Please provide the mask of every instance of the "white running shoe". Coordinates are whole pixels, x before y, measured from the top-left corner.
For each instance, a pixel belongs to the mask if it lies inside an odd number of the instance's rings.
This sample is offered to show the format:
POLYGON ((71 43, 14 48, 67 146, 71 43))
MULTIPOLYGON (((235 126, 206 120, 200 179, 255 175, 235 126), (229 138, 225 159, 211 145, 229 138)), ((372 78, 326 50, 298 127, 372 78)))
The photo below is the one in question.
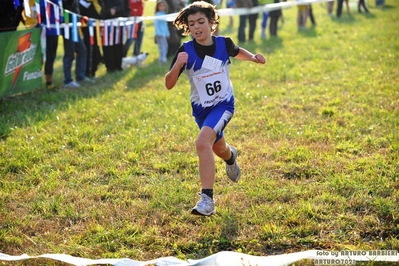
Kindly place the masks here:
POLYGON ((192 209, 191 214, 198 215, 209 216, 216 213, 215 209, 215 205, 214 200, 205 194, 201 194, 201 199, 197 202, 196 206, 192 209))
POLYGON ((65 88, 77 88, 81 86, 77 83, 73 81, 70 82, 64 85, 65 88))
POLYGON ((234 164, 230 165, 229 166, 226 162, 226 170, 228 178, 234 182, 238 182, 238 181, 240 178, 241 172, 240 168, 237 163, 236 158, 237 160, 237 151, 235 147, 231 146, 230 147, 231 151, 234 157, 234 164))

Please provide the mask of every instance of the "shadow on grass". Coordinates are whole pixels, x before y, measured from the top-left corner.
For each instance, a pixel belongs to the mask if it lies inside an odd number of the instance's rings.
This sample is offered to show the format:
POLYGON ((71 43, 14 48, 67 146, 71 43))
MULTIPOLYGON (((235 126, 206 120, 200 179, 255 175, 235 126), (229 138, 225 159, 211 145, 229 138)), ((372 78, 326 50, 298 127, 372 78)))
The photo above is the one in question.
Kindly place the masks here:
POLYGON ((356 22, 357 21, 355 16, 353 14, 349 13, 350 14, 346 13, 342 12, 344 13, 339 17, 334 16, 332 18, 331 16, 331 21, 335 23, 344 24, 352 24, 356 22))
POLYGON ((359 13, 359 15, 363 15, 368 19, 376 19, 376 15, 373 13, 368 12, 370 13, 361 12, 363 13, 359 13))
POLYGON ((394 9, 395 7, 388 4, 384 4, 383 6, 377 6, 374 8, 380 9, 384 11, 385 10, 394 9))
MULTIPOLYGON (((219 252, 224 251, 235 251, 241 247, 237 240, 237 236, 239 235, 239 224, 238 220, 240 219, 237 214, 229 213, 228 217, 223 215, 223 220, 222 218, 223 225, 219 234, 209 235, 198 238, 198 240, 186 249, 186 254, 192 254, 188 256, 191 259, 199 259, 210 256, 219 252)), ((209 218, 208 216, 203 218, 209 218)))
POLYGON ((313 26, 313 25, 305 29, 298 30, 298 33, 304 37, 313 38, 317 37, 318 35, 316 28, 318 26, 313 26))
POLYGON ((263 40, 262 41, 262 46, 268 55, 269 54, 276 52, 278 50, 284 48, 283 41, 279 36, 267 36, 269 37, 263 40))
MULTIPOLYGON (((144 64, 141 66, 133 66, 120 72, 109 74, 106 73, 97 78, 95 84, 81 84, 81 87, 74 89, 64 88, 62 83, 63 79, 63 75, 62 64, 55 65, 53 79, 56 88, 51 90, 46 89, 44 85, 40 88, 29 92, 8 97, 0 98, 0 140, 6 139, 10 133, 16 128, 32 127, 39 122, 55 118, 57 111, 61 110, 65 110, 78 101, 99 96, 108 90, 112 90, 114 85, 123 79, 127 79, 126 84, 129 90, 142 88, 147 83, 154 79, 161 78, 168 69, 167 65, 160 66, 157 62, 149 64, 144 64), (136 67, 139 68, 134 75, 131 74, 131 69, 136 67), (133 77, 126 78, 128 75, 133 77)), ((62 60, 62 56, 57 56, 57 61, 62 60)), ((100 68, 106 69, 104 65, 100 65, 100 68)), ((74 74, 74 68, 72 73, 74 74)))
MULTIPOLYGON (((131 90, 140 89, 144 87, 147 83, 157 79, 164 79, 164 75, 168 72, 172 58, 169 58, 167 63, 160 64, 157 60, 154 61, 150 64, 145 64, 141 66, 138 66, 138 71, 131 76, 126 82, 127 86, 126 90, 131 90)), ((131 74, 127 73, 123 76, 129 75, 131 74)), ((167 90, 165 87, 163 89, 167 90)))

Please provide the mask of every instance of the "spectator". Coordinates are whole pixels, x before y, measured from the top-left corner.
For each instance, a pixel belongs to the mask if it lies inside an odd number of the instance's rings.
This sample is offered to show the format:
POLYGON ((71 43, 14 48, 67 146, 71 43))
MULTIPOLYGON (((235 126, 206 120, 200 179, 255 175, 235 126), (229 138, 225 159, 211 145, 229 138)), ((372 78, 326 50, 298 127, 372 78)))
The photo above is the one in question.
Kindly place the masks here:
MULTIPOLYGON (((258 13, 253 13, 255 14, 248 14, 240 15, 239 18, 238 40, 241 44, 242 43, 246 41, 245 27, 246 29, 247 19, 249 23, 249 27, 248 40, 253 40, 254 34, 256 27, 256 21, 258 17, 258 13)), ((251 8, 259 5, 258 0, 236 0, 236 8, 251 8)))
POLYGON ((364 0, 359 0, 358 3, 358 12, 361 13, 362 11, 361 12, 361 7, 363 7, 364 11, 367 13, 369 13, 369 11, 366 5, 364 0))
MULTIPOLYGON (((45 43, 42 43, 43 46, 45 46, 44 59, 44 69, 46 85, 46 89, 54 89, 55 87, 53 81, 53 76, 54 64, 56 57, 58 45, 58 41, 59 37, 57 31, 55 27, 45 27, 45 43)), ((53 3, 58 0, 51 0, 48 2, 49 8, 48 7, 49 13, 48 11, 49 24, 54 25, 55 23, 55 16, 53 3)), ((44 0, 40 0, 40 15, 41 21, 45 26, 46 22, 46 10, 44 0)))
POLYGON ((347 9, 348 15, 350 12, 349 0, 344 0, 345 2, 345 4, 347 9))
MULTIPOLYGON (((135 40, 133 51, 133 56, 137 56, 139 55, 141 51, 141 47, 143 39, 145 29, 145 25, 141 19, 137 24, 137 35, 136 40, 132 38, 127 39, 126 43, 124 44, 123 51, 123 57, 127 57, 128 52, 130 47, 135 40)), ((127 0, 129 1, 130 11, 130 16, 133 17, 141 17, 143 16, 144 6, 144 0, 127 0)))
MULTIPOLYGON (((279 18, 282 18, 282 11, 280 7, 279 9, 273 10, 269 12, 270 19, 270 23, 269 27, 270 35, 273 36, 277 36, 277 30, 278 22, 279 18)), ((274 3, 280 3, 280 0, 274 0, 274 3)))
POLYGON ((312 24, 312 26, 315 26, 316 24, 315 18, 313 12, 312 6, 313 5, 309 4, 308 9, 308 15, 312 24))
MULTIPOLYGON (((269 15, 269 11, 262 11, 262 15, 261 30, 261 39, 266 39, 266 32, 267 22, 269 15)), ((266 5, 268 2, 268 0, 260 0, 259 4, 262 6, 266 5)))
POLYGON ((381 6, 383 6, 385 4, 385 0, 376 0, 375 3, 376 7, 381 6))
POLYGON ((347 9, 347 12, 350 13, 349 2, 349 0, 342 0, 338 0, 337 6, 337 10, 336 13, 337 17, 340 17, 342 13, 342 9, 343 3, 345 1, 347 9))
MULTIPOLYGON (((72 37, 72 28, 68 40, 63 33, 64 41, 64 54, 63 61, 64 83, 64 87, 69 88, 75 88, 80 87, 79 82, 90 82, 92 81, 85 76, 87 51, 83 40, 79 34, 77 34, 77 42, 74 41, 72 37), (75 58, 75 52, 76 54, 75 70, 76 82, 72 79, 72 65, 75 58)), ((81 14, 80 13, 78 0, 63 0, 63 8, 77 15, 81 14)), ((67 13, 66 16, 70 16, 69 21, 73 21, 71 20, 72 14, 67 13)))
MULTIPOLYGON (((122 63, 123 51, 122 34, 109 34, 106 36, 102 36, 108 41, 108 45, 103 45, 103 55, 104 63, 107 69, 107 73, 112 73, 118 71, 122 71, 122 63)), ((109 19, 121 17, 128 17, 130 13, 130 9, 128 0, 103 0, 104 6, 102 10, 102 19, 109 19)), ((111 30, 115 33, 117 32, 121 33, 121 27, 111 24, 105 28, 111 30)))
MULTIPOLYGON (((155 33, 155 39, 158 46, 160 56, 159 60, 162 64, 167 62, 167 56, 168 46, 167 39, 168 39, 170 35, 167 23, 167 21, 162 19, 155 19, 154 23, 155 33)), ((167 8, 167 4, 162 0, 158 0, 156 5, 155 16, 162 16, 166 15, 167 8)))
MULTIPOLYGON (((222 5, 222 0, 212 0, 213 4, 215 5, 217 9, 220 9, 222 5)), ((201 0, 203 1, 205 0, 201 0)))
POLYGON ((298 15, 297 22, 299 31, 300 30, 306 29, 306 23, 308 15, 308 5, 303 4, 299 4, 298 7, 298 15))
POLYGON ((0 10, 0 32, 13 31, 15 31, 22 19, 22 15, 23 7, 24 6, 20 5, 16 7, 14 5, 13 0, 4 0, 6 1, 2 1, 2 4, 0 10))
POLYGON ((336 0, 332 0, 327 2, 327 7, 328 15, 331 17, 333 15, 333 11, 334 1, 336 0))
MULTIPOLYGON (((178 48, 180 47, 181 43, 181 39, 183 38, 182 33, 182 31, 177 30, 177 29, 173 24, 173 22, 168 22, 168 27, 170 34, 170 36, 168 40, 168 50, 167 57, 174 56, 178 48)), ((184 3, 183 0, 165 0, 167 4, 168 8, 167 14, 179 12, 185 5, 185 1, 184 3)))
POLYGON ((28 28, 32 28, 36 26, 37 26, 37 14, 36 10, 35 1, 33 0, 29 0, 28 2, 29 6, 25 6, 23 11, 22 12, 22 21, 24 25, 28 28), (30 15, 27 11, 28 10, 30 11, 30 15), (29 16, 27 15, 29 14, 29 16))
MULTIPOLYGON (((94 78, 99 65, 102 60, 102 56, 97 41, 97 32, 93 28, 93 36, 94 42, 92 45, 90 42, 90 36, 89 27, 82 27, 83 36, 83 40, 87 51, 85 76, 90 78, 94 78)), ((81 15, 86 16, 93 19, 101 19, 101 12, 103 4, 102 0, 80 0, 79 4, 80 10, 81 15)))
MULTIPOLYGON (((236 4, 236 0, 230 0, 226 2, 226 8, 234 8, 236 4)), ((233 17, 235 16, 230 15, 229 18, 229 27, 233 27, 234 21, 233 17)))

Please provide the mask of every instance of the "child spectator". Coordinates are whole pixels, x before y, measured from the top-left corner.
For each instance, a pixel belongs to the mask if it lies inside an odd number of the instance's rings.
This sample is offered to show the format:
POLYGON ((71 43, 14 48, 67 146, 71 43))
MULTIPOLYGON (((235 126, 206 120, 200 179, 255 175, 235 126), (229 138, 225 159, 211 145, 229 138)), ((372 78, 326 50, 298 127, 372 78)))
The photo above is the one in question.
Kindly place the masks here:
POLYGON ((333 13, 334 1, 328 1, 327 4, 327 8, 328 14, 331 18, 333 15, 333 13))
MULTIPOLYGON (((261 30, 261 39, 266 39, 266 32, 267 22, 269 15, 269 11, 262 11, 262 15, 261 30)), ((259 0, 259 4, 262 6, 263 6, 269 3, 268 2, 267 0, 259 0)))
MULTIPOLYGON (((236 4, 236 0, 228 0, 226 3, 226 8, 234 8, 236 4)), ((233 27, 234 23, 234 17, 235 16, 231 15, 229 17, 229 26, 230 28, 233 27)))
POLYGON ((303 30, 306 29, 306 23, 308 15, 308 5, 304 4, 298 4, 298 13, 297 20, 298 28, 299 30, 303 30))
MULTIPOLYGON (((159 54, 160 55, 159 62, 164 63, 168 62, 167 61, 168 44, 167 39, 168 39, 170 35, 167 23, 167 21, 163 19, 155 19, 154 23, 155 31, 155 39, 158 46, 159 54)), ((166 15, 167 9, 167 3, 162 0, 158 0, 156 5, 155 16, 157 17, 166 15)))

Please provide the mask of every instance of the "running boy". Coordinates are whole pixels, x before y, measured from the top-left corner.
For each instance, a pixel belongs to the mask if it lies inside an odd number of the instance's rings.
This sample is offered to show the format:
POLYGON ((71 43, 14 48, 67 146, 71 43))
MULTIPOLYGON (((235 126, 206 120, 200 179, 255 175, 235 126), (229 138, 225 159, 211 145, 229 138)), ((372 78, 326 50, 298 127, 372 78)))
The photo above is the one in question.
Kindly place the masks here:
POLYGON ((226 162, 226 169, 227 175, 232 181, 237 182, 241 173, 236 161, 237 151, 234 147, 227 144, 223 132, 234 113, 234 102, 233 87, 229 76, 230 56, 242 60, 252 61, 256 63, 265 64, 267 59, 261 54, 254 54, 240 47, 236 46, 229 37, 213 36, 212 33, 216 30, 220 17, 216 10, 215 6, 203 1, 197 1, 180 10, 174 22, 177 29, 182 29, 185 35, 191 34, 193 39, 183 44, 178 50, 172 62, 170 70, 165 77, 165 87, 170 90, 175 86, 180 75, 184 71, 189 79, 191 86, 191 102, 194 118, 200 129, 196 142, 196 148, 199 159, 199 171, 202 188, 201 198, 191 212, 192 214, 208 216, 215 213, 215 204, 213 198, 213 190, 216 169, 214 155, 215 154, 226 162))

